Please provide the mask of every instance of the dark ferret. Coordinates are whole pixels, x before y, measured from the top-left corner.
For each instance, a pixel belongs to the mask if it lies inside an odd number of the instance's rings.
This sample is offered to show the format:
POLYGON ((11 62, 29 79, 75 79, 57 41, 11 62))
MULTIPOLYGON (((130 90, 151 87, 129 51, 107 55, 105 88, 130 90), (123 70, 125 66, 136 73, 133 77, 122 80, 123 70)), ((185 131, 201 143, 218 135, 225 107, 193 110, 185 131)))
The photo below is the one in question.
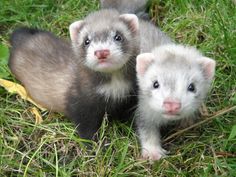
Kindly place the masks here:
POLYGON ((149 17, 148 13, 145 12, 147 8, 148 2, 148 0, 100 0, 101 9, 102 8, 112 8, 117 10, 121 13, 131 13, 136 14, 139 18, 148 20, 149 18, 149 17))
POLYGON ((126 119, 130 117, 137 100, 136 85, 135 59, 139 52, 139 24, 136 16, 130 14, 120 15, 116 10, 102 10, 90 14, 83 20, 75 22, 70 25, 70 33, 72 44, 61 39, 46 31, 26 28, 21 28, 13 32, 10 41, 12 46, 10 54, 9 65, 12 72, 15 76, 24 86, 32 98, 41 105, 51 110, 55 111, 62 112, 74 122, 78 128, 78 132, 81 138, 92 139, 100 126, 106 111, 111 118, 126 119))

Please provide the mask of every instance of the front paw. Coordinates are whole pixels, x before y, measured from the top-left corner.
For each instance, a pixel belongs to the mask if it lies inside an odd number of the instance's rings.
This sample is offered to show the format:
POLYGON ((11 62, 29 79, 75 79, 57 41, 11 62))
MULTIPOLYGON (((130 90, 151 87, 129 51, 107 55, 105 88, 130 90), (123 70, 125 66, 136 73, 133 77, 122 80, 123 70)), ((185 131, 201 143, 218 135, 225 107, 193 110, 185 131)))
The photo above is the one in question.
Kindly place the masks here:
POLYGON ((142 149, 142 157, 143 159, 148 160, 154 161, 159 160, 164 157, 166 156, 167 151, 160 147, 161 146, 156 146, 154 147, 147 147, 142 149))

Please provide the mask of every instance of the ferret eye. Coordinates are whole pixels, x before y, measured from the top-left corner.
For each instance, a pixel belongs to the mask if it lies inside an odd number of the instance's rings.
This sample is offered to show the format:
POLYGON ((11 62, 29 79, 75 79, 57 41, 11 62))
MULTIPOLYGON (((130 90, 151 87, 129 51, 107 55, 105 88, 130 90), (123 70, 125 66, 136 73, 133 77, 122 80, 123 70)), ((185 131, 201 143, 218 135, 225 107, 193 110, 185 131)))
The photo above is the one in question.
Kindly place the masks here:
POLYGON ((160 87, 160 85, 158 81, 155 81, 153 84, 153 88, 156 89, 160 87))
POLYGON ((197 91, 196 90, 195 86, 192 82, 188 87, 188 91, 193 92, 197 91))
POLYGON ((117 34, 114 36, 114 40, 117 41, 122 41, 122 39, 121 35, 117 34))
POLYGON ((89 45, 91 41, 87 38, 86 38, 84 42, 84 45, 87 46, 89 45))

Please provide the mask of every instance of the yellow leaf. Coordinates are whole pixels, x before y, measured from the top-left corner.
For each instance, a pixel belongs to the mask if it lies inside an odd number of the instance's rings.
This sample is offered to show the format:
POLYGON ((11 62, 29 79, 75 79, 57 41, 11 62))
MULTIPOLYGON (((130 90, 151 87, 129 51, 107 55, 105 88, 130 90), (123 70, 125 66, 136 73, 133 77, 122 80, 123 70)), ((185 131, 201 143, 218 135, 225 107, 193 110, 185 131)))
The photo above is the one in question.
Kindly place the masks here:
POLYGON ((45 108, 33 101, 27 93, 24 87, 19 84, 6 80, 2 79, 0 79, 0 85, 5 88, 8 92, 12 93, 16 93, 20 95, 22 99, 26 100, 30 102, 36 106, 43 111, 44 111, 47 109, 45 108))
POLYGON ((41 124, 43 121, 42 117, 40 113, 36 107, 32 107, 34 108, 30 108, 30 112, 35 116, 35 124, 41 124))

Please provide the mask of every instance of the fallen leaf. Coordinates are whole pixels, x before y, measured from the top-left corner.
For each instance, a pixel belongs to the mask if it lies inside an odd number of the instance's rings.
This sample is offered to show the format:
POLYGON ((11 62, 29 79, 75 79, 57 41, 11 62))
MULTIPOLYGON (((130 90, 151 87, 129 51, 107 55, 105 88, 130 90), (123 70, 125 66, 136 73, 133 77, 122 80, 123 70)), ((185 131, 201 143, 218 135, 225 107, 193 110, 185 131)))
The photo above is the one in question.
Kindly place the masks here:
POLYGON ((35 124, 41 124, 43 121, 41 114, 36 107, 32 107, 34 108, 30 108, 30 112, 35 116, 35 124))
POLYGON ((21 97, 21 98, 30 102, 39 108, 40 110, 44 111, 47 109, 45 108, 33 101, 27 93, 24 87, 19 84, 3 79, 0 79, 0 85, 5 88, 8 92, 13 93, 19 94, 21 97))

